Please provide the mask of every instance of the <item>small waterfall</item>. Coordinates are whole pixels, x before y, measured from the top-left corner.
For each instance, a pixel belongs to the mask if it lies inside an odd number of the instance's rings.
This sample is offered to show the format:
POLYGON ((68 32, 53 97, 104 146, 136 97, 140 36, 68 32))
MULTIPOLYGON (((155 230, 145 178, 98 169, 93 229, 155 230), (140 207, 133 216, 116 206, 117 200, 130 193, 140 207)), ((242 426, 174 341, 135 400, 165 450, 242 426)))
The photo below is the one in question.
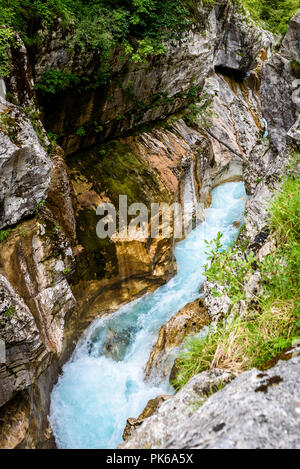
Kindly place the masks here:
POLYGON ((141 412, 149 400, 159 395, 174 392, 167 380, 163 382, 145 382, 144 368, 161 326, 188 303, 196 300, 200 296, 199 289, 204 280, 203 273, 203 266, 207 261, 205 240, 213 240, 221 230, 224 248, 237 239, 238 231, 233 222, 243 220, 245 201, 245 191, 243 183, 233 183, 222 184, 212 191, 212 204, 205 212, 205 221, 199 225, 184 240, 177 244, 174 252, 177 262, 178 274, 167 283, 155 291, 120 308, 118 312, 108 317, 95 320, 87 332, 84 338, 80 340, 71 359, 63 368, 63 372, 51 395, 50 422, 59 448, 115 448, 121 443, 123 431, 128 417, 137 417, 141 412))

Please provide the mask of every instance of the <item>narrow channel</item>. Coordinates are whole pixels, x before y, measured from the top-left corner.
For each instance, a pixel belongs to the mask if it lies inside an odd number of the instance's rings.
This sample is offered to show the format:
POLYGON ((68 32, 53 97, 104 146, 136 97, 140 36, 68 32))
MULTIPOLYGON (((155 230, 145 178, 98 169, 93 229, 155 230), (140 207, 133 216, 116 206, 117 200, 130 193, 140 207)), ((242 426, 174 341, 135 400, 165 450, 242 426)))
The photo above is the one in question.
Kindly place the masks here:
POLYGON ((223 235, 222 240, 224 248, 234 242, 239 234, 236 222, 243 223, 246 191, 242 182, 221 184, 212 191, 212 203, 205 213, 205 221, 192 231, 186 239, 177 244, 175 249, 178 271, 177 275, 156 291, 128 304, 111 316, 95 320, 83 338, 79 342, 70 361, 64 365, 62 374, 53 390, 51 398, 50 421, 58 448, 115 448, 122 442, 122 434, 128 417, 137 417, 149 400, 159 395, 174 392, 167 381, 160 383, 144 382, 144 368, 161 326, 165 323, 184 306, 200 297, 199 290, 204 280, 203 273, 203 266, 206 262, 207 241, 214 239, 220 231, 223 235))

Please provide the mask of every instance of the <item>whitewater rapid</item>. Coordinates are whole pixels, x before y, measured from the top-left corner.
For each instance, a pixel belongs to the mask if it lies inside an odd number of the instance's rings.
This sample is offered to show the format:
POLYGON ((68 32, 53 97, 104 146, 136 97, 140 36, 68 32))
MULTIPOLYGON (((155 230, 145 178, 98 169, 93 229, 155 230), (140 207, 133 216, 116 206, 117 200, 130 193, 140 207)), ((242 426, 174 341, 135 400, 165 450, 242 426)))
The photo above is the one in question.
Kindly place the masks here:
POLYGON ((144 368, 157 337, 160 327, 184 306, 200 297, 199 290, 204 280, 203 273, 203 266, 207 261, 207 247, 205 240, 209 241, 215 238, 220 231, 223 235, 222 240, 224 248, 234 242, 238 234, 238 229, 233 225, 234 221, 242 224, 246 197, 244 186, 242 182, 224 184, 212 190, 212 203, 205 213, 205 220, 183 241, 177 244, 175 251, 178 271, 177 275, 166 284, 155 291, 120 308, 118 312, 108 317, 95 320, 78 344, 70 361, 64 365, 62 374, 52 392, 50 414, 49 419, 55 436, 57 448, 115 448, 122 442, 122 434, 128 417, 137 417, 149 400, 159 395, 174 392, 167 381, 158 384, 144 381, 144 368))

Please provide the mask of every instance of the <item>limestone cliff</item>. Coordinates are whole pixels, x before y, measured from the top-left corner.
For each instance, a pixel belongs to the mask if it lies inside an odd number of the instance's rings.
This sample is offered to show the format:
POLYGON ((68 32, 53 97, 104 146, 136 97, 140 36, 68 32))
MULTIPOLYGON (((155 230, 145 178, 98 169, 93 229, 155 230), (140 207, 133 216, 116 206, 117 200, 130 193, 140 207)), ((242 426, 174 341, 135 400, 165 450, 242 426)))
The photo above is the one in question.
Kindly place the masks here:
MULTIPOLYGON (((275 360, 266 365, 268 370, 260 373, 255 369, 243 373, 236 379, 232 374, 229 379, 226 371, 220 370, 213 365, 211 371, 206 371, 195 376, 172 398, 161 400, 157 409, 132 424, 129 434, 124 435, 125 442, 119 448, 191 448, 195 449, 214 448, 299 448, 299 437, 297 429, 299 425, 297 402, 299 398, 299 347, 297 343, 291 348, 276 358, 281 361, 273 367, 275 360)), ((299 149, 299 113, 297 69, 293 67, 293 63, 299 63, 299 13, 291 21, 289 29, 279 50, 266 60, 241 83, 237 83, 231 78, 225 77, 228 89, 222 85, 222 96, 218 111, 224 106, 227 111, 235 109, 235 100, 239 96, 251 121, 256 123, 257 133, 248 125, 244 126, 248 118, 242 114, 243 107, 239 100, 239 112, 235 113, 234 125, 230 124, 231 131, 237 129, 230 142, 233 148, 237 141, 239 150, 247 155, 243 170, 243 176, 249 196, 246 206, 245 228, 238 241, 238 246, 244 243, 248 246, 246 253, 254 252, 259 261, 276 249, 273 239, 268 237, 268 204, 275 190, 279 188, 284 174, 287 169, 286 161, 289 151, 299 149), (256 105, 249 105, 249 95, 251 100, 256 97, 256 105)), ((217 284, 206 281, 203 288, 203 302, 214 326, 225 317, 230 321, 230 301, 227 295, 216 297, 212 290, 224 291, 217 284)), ((257 270, 243 282, 247 298, 237 304, 235 312, 241 319, 256 309, 255 296, 259 294, 261 273, 257 270)), ((165 345, 160 337, 154 347, 146 368, 147 374, 154 358, 160 354, 160 361, 164 362, 165 345)), ((176 320, 176 315, 165 327, 170 327, 176 320)), ((228 124, 228 113, 222 116, 228 124)), ((173 373, 180 372, 174 364, 173 373)), ((173 347, 178 345, 176 336, 173 347)), ((218 130, 217 121, 213 128, 218 130)), ((129 418, 127 428, 132 423, 129 418)), ((162 327, 160 335, 165 331, 162 327)))
MULTIPOLYGON (((181 40, 167 43, 165 55, 151 58, 142 67, 128 61, 119 61, 120 51, 115 49, 111 58, 113 79, 108 87, 85 89, 80 86, 54 96, 36 95, 34 88, 48 69, 74 72, 79 78, 92 76, 98 61, 94 53, 84 55, 67 49, 62 39, 66 33, 58 23, 55 35, 46 30, 40 31, 41 45, 29 62, 24 44, 11 50, 12 73, 0 98, 0 318, 0 338, 6 343, 6 364, 0 364, 0 448, 48 448, 54 445, 47 419, 51 390, 57 379, 62 365, 70 356, 79 337, 95 317, 112 313, 121 305, 163 284, 175 273, 172 239, 100 240, 95 231, 97 221, 96 208, 103 201, 117 203, 119 194, 127 194, 131 202, 177 202, 193 212, 198 202, 203 209, 209 207, 211 189, 223 182, 244 179, 249 196, 246 226, 249 237, 254 238, 265 223, 266 212, 262 203, 276 184, 290 145, 299 145, 298 110, 292 98, 296 76, 290 60, 300 60, 296 37, 299 33, 299 15, 295 17, 279 51, 272 54, 273 35, 254 24, 226 0, 214 6, 199 6, 197 21, 181 40), (204 125, 203 115, 192 123, 185 108, 193 101, 200 103, 208 99, 210 126, 204 125), (59 145, 49 141, 45 129, 57 135, 59 145), (268 131, 271 139, 264 138, 268 131), (82 126, 84 134, 77 131, 82 126)), ((216 308, 207 285, 206 304, 208 313, 213 317, 216 308)), ((184 337, 171 344, 163 340, 165 350, 178 345, 184 337)), ((172 445, 172 434, 163 440, 172 445)))

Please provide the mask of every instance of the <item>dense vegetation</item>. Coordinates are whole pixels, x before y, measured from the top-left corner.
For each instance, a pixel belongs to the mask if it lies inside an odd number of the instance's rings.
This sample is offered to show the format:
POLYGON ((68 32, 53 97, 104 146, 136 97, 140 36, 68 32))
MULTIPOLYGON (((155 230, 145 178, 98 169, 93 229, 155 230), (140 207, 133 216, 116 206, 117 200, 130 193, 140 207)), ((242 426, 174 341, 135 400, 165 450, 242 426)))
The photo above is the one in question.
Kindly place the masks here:
POLYGON ((288 25, 290 19, 293 15, 299 8, 299 0, 241 0, 243 5, 250 13, 253 19, 259 21, 263 21, 266 27, 275 34, 283 34, 286 32, 288 25))
MULTIPOLYGON (((216 332, 208 335, 205 339, 191 338, 187 343, 186 348, 178 362, 179 372, 174 384, 176 388, 182 387, 193 375, 215 367, 240 372, 254 367, 263 368, 273 359, 295 341, 300 339, 300 300, 299 296, 300 282, 299 262, 300 250, 300 175, 292 170, 273 200, 269 209, 270 214, 269 227, 276 246, 275 250, 259 262, 252 253, 240 256, 238 248, 222 252, 220 235, 216 241, 216 245, 211 254, 212 265, 206 267, 206 275, 210 281, 215 281, 224 288, 223 292, 227 294, 231 301, 231 314, 236 314, 225 328, 222 320, 216 332), (245 299, 244 279, 249 277, 256 268, 260 272, 262 292, 253 294, 245 316, 241 317, 233 307, 241 300, 245 299)), ((299 153, 294 160, 299 160, 299 153)), ((216 290, 214 296, 219 296, 216 290)))
MULTIPOLYGON (((0 0, 0 75, 5 76, 9 74, 7 51, 10 44, 15 44, 14 31, 18 32, 28 47, 33 49, 39 42, 38 30, 43 26, 54 29, 60 17, 63 27, 70 26, 72 31, 66 42, 69 47, 77 47, 84 51, 86 49, 96 49, 101 53, 103 61, 103 80, 107 79, 109 66, 109 55, 112 49, 118 45, 122 45, 126 55, 136 62, 143 62, 149 54, 160 54, 164 52, 163 41, 169 38, 178 39, 182 33, 192 22, 199 2, 194 0, 48 0, 0 0)), ((268 28, 274 32, 282 33, 286 30, 289 19, 298 7, 298 0, 231 0, 247 8, 255 20, 262 20, 268 28)), ((202 0, 205 5, 213 5, 216 0, 202 0)))
POLYGON ((83 52, 86 48, 99 50, 102 54, 104 61, 108 59, 110 51, 119 44, 123 45, 126 54, 131 56, 132 60, 139 62, 143 62, 148 54, 159 54, 165 51, 161 41, 171 37, 178 38, 190 23, 190 14, 189 1, 179 2, 176 0, 126 0, 5 0, 0 0, 0 23, 9 27, 0 29, 0 74, 6 75, 8 71, 4 52, 11 40, 13 30, 18 31, 27 46, 31 46, 40 41, 36 31, 44 25, 50 28, 55 27, 58 17, 62 19, 62 26, 73 25, 72 35, 67 39, 68 47, 79 47, 83 52))

